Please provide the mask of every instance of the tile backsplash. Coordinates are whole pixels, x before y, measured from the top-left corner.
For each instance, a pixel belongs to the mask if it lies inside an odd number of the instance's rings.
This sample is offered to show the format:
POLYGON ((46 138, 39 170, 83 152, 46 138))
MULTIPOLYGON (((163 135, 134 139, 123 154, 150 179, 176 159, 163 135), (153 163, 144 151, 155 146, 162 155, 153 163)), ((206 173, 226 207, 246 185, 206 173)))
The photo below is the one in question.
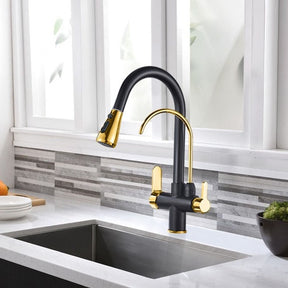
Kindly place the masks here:
MULTIPOLYGON (((40 192, 52 195, 59 193, 75 194, 90 197, 100 205, 168 219, 168 211, 152 209, 147 201, 151 192, 151 178, 152 168, 158 163, 146 163, 61 152, 15 147, 15 187, 29 191, 40 192)), ((208 181, 208 196, 211 203, 211 210, 206 214, 187 213, 187 223, 214 229, 255 237, 260 237, 255 217, 256 213, 262 211, 274 200, 288 200, 288 181, 232 174, 203 170, 193 169, 194 182, 199 195, 202 181, 208 181)), ((170 185, 172 177, 172 166, 161 165, 163 172, 163 191, 170 192, 170 185)))

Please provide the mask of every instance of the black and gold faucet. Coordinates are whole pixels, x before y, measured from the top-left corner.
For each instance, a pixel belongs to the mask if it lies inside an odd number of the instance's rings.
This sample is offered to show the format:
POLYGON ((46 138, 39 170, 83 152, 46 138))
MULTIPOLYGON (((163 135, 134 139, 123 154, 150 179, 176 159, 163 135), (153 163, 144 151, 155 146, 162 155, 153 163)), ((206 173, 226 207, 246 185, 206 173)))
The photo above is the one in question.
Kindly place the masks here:
POLYGON ((186 111, 185 102, 182 91, 176 80, 167 72, 159 67, 147 66, 138 69, 129 74, 122 84, 119 91, 113 108, 101 129, 97 137, 97 142, 109 147, 115 147, 117 143, 122 115, 130 93, 135 84, 145 78, 154 78, 163 82, 169 90, 173 98, 174 102, 175 110, 169 109, 160 109, 153 112, 145 119, 141 127, 140 132, 142 134, 147 123, 156 115, 162 113, 170 113, 176 116, 174 127, 174 144, 173 181, 171 185, 171 193, 162 192, 162 172, 159 166, 154 167, 152 175, 152 192, 149 201, 153 208, 169 209, 169 232, 176 233, 186 233, 186 212, 195 212, 206 213, 210 208, 210 203, 207 198, 207 183, 203 181, 202 186, 201 198, 196 195, 195 186, 192 180, 192 149, 193 133, 188 121, 185 117, 186 111), (188 183, 184 183, 185 151, 185 124, 189 133, 189 154, 188 183))

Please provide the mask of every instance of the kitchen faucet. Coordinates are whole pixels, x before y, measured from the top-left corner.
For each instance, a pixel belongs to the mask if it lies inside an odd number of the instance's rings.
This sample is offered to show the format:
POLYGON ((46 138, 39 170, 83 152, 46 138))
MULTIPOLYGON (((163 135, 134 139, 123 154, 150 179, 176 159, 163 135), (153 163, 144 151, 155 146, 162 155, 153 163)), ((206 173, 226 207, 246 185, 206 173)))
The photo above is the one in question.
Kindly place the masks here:
POLYGON ((162 192, 162 172, 159 166, 154 167, 152 175, 152 192, 149 201, 153 208, 169 209, 169 232, 174 233, 186 233, 186 212, 195 212, 206 213, 210 208, 210 203, 207 198, 207 191, 208 185, 205 181, 202 184, 201 198, 197 196, 195 186, 192 180, 192 130, 185 116, 186 110, 184 97, 181 89, 176 80, 167 72, 159 67, 147 66, 138 69, 129 74, 122 84, 119 91, 113 108, 109 114, 97 137, 97 142, 108 147, 115 147, 117 143, 119 134, 122 115, 130 93, 135 84, 145 78, 154 78, 163 82, 169 90, 173 98, 174 102, 175 110, 169 109, 160 109, 153 112, 145 119, 141 127, 140 133, 142 134, 147 123, 151 119, 156 115, 162 113, 170 113, 176 116, 174 127, 174 145, 173 168, 173 181, 171 185, 171 193, 162 192), (190 136, 189 147, 189 160, 188 183, 184 183, 185 153, 185 124, 188 130, 190 136))

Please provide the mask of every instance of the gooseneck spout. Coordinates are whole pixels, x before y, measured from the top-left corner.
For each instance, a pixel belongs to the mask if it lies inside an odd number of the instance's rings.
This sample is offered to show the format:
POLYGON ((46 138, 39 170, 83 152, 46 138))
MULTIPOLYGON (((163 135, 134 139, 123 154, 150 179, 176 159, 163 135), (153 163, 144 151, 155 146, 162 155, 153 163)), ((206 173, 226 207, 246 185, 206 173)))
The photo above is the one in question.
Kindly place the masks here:
POLYGON ((169 113, 174 115, 184 122, 188 131, 189 135, 189 146, 188 169, 188 183, 192 183, 193 176, 192 162, 193 164, 193 150, 192 152, 193 146, 193 134, 192 129, 187 119, 180 113, 174 110, 166 108, 162 108, 162 109, 155 110, 155 111, 148 115, 144 121, 143 122, 140 128, 139 134, 143 134, 145 128, 148 122, 155 116, 162 113, 169 113))
MULTIPOLYGON (((173 98, 175 110, 182 114, 184 117, 186 114, 186 110, 184 97, 181 89, 176 80, 166 71, 160 68, 152 66, 146 66, 138 69, 129 74, 122 84, 112 110, 102 128, 97 138, 97 141, 102 144, 109 147, 115 147, 118 139, 121 118, 130 93, 135 84, 145 78, 154 78, 163 82, 169 90, 173 98)), ((182 121, 178 119, 175 119, 174 134, 174 154, 173 177, 173 183, 182 183, 184 180, 184 163, 185 131, 185 127, 182 121)))
MULTIPOLYGON (((189 183, 184 184, 185 144, 185 123, 189 130, 190 126, 185 117, 186 111, 184 96, 180 87, 175 79, 167 72, 159 67, 147 66, 138 69, 129 74, 122 84, 112 110, 109 114, 97 137, 97 141, 103 145, 114 148, 117 144, 121 120, 124 109, 130 93, 136 83, 145 78, 154 78, 159 80, 165 84, 169 90, 173 98, 174 102, 175 110, 167 109, 160 109, 152 113, 144 122, 149 120, 155 115, 162 113, 171 113, 177 116, 174 123, 174 141, 173 174, 173 181, 171 184, 171 193, 162 192, 161 168, 157 166, 153 169, 152 184, 152 193, 149 199, 150 204, 154 208, 163 208, 169 210, 169 231, 173 233, 186 233, 186 212, 197 212, 204 213, 209 210, 210 204, 207 198, 207 183, 202 184, 202 194, 201 198, 197 197, 195 193, 195 186, 192 182, 192 162, 189 171, 189 183)), ((188 159, 192 158, 192 153, 188 159)), ((189 152, 191 151, 191 146, 189 152)))

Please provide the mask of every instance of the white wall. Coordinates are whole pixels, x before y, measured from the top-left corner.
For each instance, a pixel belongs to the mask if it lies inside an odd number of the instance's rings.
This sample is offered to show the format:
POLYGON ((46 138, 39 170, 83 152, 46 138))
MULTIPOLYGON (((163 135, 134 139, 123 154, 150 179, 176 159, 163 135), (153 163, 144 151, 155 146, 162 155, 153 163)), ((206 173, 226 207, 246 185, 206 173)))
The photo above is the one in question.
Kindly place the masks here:
POLYGON ((0 179, 8 185, 8 186, 13 187, 14 183, 14 158, 12 142, 12 136, 10 129, 13 125, 13 103, 12 74, 12 59, 11 36, 11 13, 10 0, 1 0, 0 3, 0 179))

